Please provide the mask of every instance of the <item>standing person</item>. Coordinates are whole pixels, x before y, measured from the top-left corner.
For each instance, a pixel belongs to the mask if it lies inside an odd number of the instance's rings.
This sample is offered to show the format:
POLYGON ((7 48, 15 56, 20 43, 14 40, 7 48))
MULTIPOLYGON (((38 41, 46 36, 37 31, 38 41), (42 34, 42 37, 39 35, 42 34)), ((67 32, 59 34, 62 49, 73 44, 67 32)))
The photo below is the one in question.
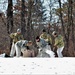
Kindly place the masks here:
POLYGON ((42 31, 42 35, 41 33, 40 38, 43 38, 50 46, 52 44, 52 40, 50 35, 46 33, 46 30, 44 28, 42 31))
POLYGON ((52 34, 55 38, 55 42, 54 47, 57 47, 57 53, 58 57, 63 57, 62 50, 63 52, 64 44, 63 37, 61 35, 57 34, 58 33, 54 31, 52 34))
POLYGON ((23 40, 24 39, 22 34, 21 33, 21 29, 17 29, 17 32, 16 33, 12 33, 11 32, 10 37, 13 41, 12 40, 12 45, 11 49, 10 56, 13 57, 15 53, 15 43, 20 40, 23 40))

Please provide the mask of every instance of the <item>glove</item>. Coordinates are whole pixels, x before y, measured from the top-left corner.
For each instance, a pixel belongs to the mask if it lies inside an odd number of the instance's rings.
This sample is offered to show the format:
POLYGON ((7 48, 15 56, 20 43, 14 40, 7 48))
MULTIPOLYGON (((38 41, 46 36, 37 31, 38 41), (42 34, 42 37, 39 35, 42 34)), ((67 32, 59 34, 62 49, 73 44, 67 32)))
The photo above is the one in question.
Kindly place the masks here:
POLYGON ((42 48, 37 49, 40 51, 38 52, 42 51, 42 48))
POLYGON ((38 49, 39 49, 38 45, 37 48, 38 49))
POLYGON ((30 50, 29 46, 26 46, 26 49, 29 50, 30 50))
POLYGON ((42 45, 40 42, 37 42, 37 46, 40 48, 42 45))
POLYGON ((48 45, 52 45, 51 44, 48 40, 48 45))

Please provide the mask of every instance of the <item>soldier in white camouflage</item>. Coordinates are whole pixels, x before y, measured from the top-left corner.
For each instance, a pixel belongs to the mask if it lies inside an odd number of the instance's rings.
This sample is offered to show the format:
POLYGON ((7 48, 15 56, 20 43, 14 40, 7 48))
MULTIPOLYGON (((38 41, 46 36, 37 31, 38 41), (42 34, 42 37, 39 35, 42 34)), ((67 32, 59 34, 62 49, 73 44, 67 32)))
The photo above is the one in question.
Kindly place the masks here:
POLYGON ((52 40, 50 34, 47 34, 46 30, 44 28, 42 31, 42 35, 41 33, 40 38, 43 38, 49 45, 52 44, 52 40))
POLYGON ((13 57, 15 53, 15 43, 20 40, 23 40, 24 39, 22 34, 21 33, 21 29, 17 29, 17 32, 16 33, 12 33, 11 32, 10 37, 13 41, 12 40, 12 45, 11 49, 10 56, 13 57))
POLYGON ((21 52, 22 52, 24 57, 26 55, 24 55, 28 49, 29 54, 30 52, 30 48, 28 47, 32 45, 32 41, 22 40, 19 41, 18 40, 15 44, 16 56, 16 57, 20 57, 21 56, 21 52))
POLYGON ((46 42, 43 38, 39 38, 39 36, 37 36, 36 39, 36 43, 39 51, 37 57, 55 57, 54 53, 51 49, 47 42, 47 40, 46 42))
POLYGON ((63 36, 59 35, 55 30, 52 34, 55 38, 55 42, 54 47, 57 47, 57 53, 58 57, 63 57, 62 50, 63 52, 64 46, 63 36))

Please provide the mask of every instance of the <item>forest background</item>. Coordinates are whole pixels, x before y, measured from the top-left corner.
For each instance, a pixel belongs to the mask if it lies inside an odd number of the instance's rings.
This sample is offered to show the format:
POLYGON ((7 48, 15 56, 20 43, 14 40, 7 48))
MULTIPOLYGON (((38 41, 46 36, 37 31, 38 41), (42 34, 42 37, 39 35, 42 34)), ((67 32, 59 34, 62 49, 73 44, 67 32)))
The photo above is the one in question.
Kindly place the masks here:
POLYGON ((41 34, 42 29, 46 29, 47 33, 51 34, 54 30, 58 32, 58 33, 63 35, 64 37, 65 47, 63 53, 64 56, 69 57, 74 57, 75 55, 75 0, 0 0, 0 54, 6 52, 8 55, 10 52, 11 40, 9 36, 11 33, 16 32, 17 28, 21 28, 22 32, 23 35, 25 39, 30 40, 32 40, 35 46, 35 38, 36 36, 41 34))

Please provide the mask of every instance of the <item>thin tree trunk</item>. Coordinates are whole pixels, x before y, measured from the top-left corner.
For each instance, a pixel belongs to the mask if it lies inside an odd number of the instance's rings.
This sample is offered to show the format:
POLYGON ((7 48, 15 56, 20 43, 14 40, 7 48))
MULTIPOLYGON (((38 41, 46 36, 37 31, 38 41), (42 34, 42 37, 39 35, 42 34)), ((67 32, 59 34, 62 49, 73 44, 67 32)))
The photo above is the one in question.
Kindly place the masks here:
POLYGON ((72 30, 72 37, 73 47, 75 51, 75 44, 74 33, 74 28, 73 17, 72 15, 73 13, 72 0, 71 3, 71 18, 72 30))
POLYGON ((31 12, 32 6, 32 0, 28 0, 28 17, 27 30, 27 40, 31 40, 31 27, 30 29, 31 24, 32 20, 31 22, 31 16, 32 10, 31 12))
POLYGON ((13 10, 12 6, 13 8, 13 4, 12 0, 8 0, 8 4, 7 15, 7 32, 10 33, 12 32, 13 28, 13 10))
MULTIPOLYGON (((66 40, 65 29, 63 22, 62 16, 62 12, 60 10, 60 17, 62 26, 63 34, 66 40)), ((61 0, 59 0, 59 6, 61 10, 61 0)))
POLYGON ((21 30, 24 38, 25 38, 25 34, 26 30, 25 29, 26 25, 25 20, 25 0, 22 0, 22 2, 21 7, 22 5, 21 12, 21 30))
POLYGON ((3 17, 2 16, 1 14, 1 18, 5 26, 7 25, 6 22, 5 22, 3 17))
MULTIPOLYGON (((67 53, 66 54, 68 57, 68 52, 69 44, 69 32, 67 30, 68 34, 68 35, 66 34, 65 33, 65 28, 63 23, 62 14, 62 13, 60 9, 60 15, 62 27, 63 33, 65 40, 65 46, 67 49, 67 53)), ((61 9, 61 0, 59 0, 59 4, 60 8, 61 9)))
MULTIPOLYGON (((13 4, 12 0, 8 0, 8 4, 7 13, 7 30, 8 34, 12 33, 13 27, 13 10, 12 6, 13 8, 13 4)), ((12 41, 11 37, 10 40, 10 48, 11 50, 12 41)))
POLYGON ((35 37, 34 26, 35 25, 31 24, 31 29, 32 35, 31 35, 34 46, 36 44, 35 37))
MULTIPOLYGON (((53 7, 49 5, 50 13, 50 23, 52 19, 52 14, 51 11, 52 13, 51 8, 53 7)), ((50 0, 50 4, 51 2, 51 0, 50 0)))

